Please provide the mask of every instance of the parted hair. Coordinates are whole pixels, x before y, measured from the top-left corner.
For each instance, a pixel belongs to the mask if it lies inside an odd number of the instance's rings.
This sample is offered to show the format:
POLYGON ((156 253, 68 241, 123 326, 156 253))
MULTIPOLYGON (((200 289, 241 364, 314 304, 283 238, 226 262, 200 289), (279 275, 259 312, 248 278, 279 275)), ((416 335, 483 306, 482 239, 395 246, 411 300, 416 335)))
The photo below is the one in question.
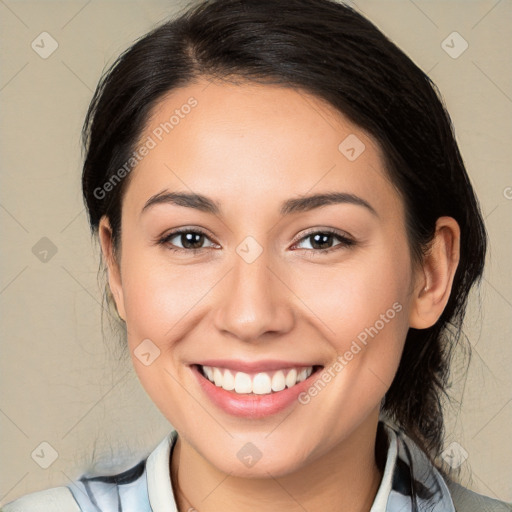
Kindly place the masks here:
POLYGON ((480 209, 456 141, 451 121, 437 87, 425 73, 372 23, 350 6, 331 0, 207 0, 194 3, 173 18, 162 23, 139 39, 120 55, 103 75, 92 98, 83 129, 84 162, 82 179, 83 193, 93 236, 97 235, 100 218, 105 215, 111 223, 115 252, 119 249, 121 228, 121 203, 130 175, 105 195, 95 194, 129 158, 156 104, 170 91, 204 77, 235 83, 246 81, 281 85, 306 91, 324 100, 374 137, 382 150, 386 171, 404 203, 408 241, 412 262, 421 263, 433 240, 437 218, 450 215, 458 222, 461 232, 460 259, 447 305, 436 324, 426 329, 409 329, 398 370, 382 404, 382 412, 416 441, 433 462, 440 454, 444 438, 443 399, 447 397, 449 370, 455 346, 463 342, 462 327, 470 288, 481 279, 486 252, 487 236, 480 209))

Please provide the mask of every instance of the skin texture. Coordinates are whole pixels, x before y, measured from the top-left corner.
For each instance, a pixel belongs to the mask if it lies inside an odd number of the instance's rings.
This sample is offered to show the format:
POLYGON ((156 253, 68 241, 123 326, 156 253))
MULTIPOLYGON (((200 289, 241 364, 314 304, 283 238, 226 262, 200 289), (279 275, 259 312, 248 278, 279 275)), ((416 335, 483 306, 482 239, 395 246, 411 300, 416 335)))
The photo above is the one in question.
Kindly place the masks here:
MULTIPOLYGON (((215 83, 204 80, 170 92, 156 107, 140 139, 144 141, 193 95, 198 104, 144 157, 131 174, 123 201, 121 250, 114 254, 108 218, 101 219, 99 233, 103 254, 109 270, 109 282, 119 314, 127 323, 129 347, 136 373, 149 396, 180 435, 171 465, 173 486, 181 512, 193 506, 200 511, 342 510, 369 511, 382 477, 375 460, 375 440, 379 407, 397 369, 408 327, 425 328, 434 324, 446 306, 459 256, 459 227, 451 217, 438 218, 435 241, 423 265, 413 268, 405 231, 403 202, 385 173, 380 148, 369 135, 321 100, 302 91, 272 85, 215 83), (202 391, 188 365, 211 357, 245 360, 278 359, 330 366, 339 354, 344 354, 361 332, 373 325, 397 302, 402 308, 308 405, 296 404, 266 418, 253 419, 234 417, 215 406, 202 391), (345 202, 281 217, 279 208, 282 201, 325 191, 355 194, 372 205, 376 214, 361 206, 345 202), (220 216, 173 204, 158 204, 140 213, 147 199, 163 190, 201 193, 220 203, 220 216), (206 233, 201 252, 173 252, 157 240, 178 227, 199 228, 206 233), (333 236, 330 252, 321 253, 310 236, 328 228, 338 230, 356 242, 348 247, 333 236), (235 250, 248 235, 254 238, 264 251, 249 265, 235 250), (364 143, 365 151, 352 162, 337 147, 351 133, 364 143), (133 353, 146 338, 159 348, 161 354, 147 367, 133 353), (246 467, 236 454, 248 441, 256 445, 263 455, 253 467, 246 467)), ((171 239, 177 248, 183 247, 183 236, 171 239)))

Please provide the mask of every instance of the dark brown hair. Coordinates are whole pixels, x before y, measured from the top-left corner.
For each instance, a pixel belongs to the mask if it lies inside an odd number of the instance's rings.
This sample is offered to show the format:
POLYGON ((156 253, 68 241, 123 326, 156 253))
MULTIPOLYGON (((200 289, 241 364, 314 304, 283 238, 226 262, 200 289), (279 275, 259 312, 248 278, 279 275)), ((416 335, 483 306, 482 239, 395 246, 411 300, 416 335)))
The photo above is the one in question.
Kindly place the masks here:
POLYGON ((486 232, 478 204, 455 139, 450 118, 435 85, 421 69, 367 19, 348 6, 329 0, 207 0, 191 7, 175 19, 162 24, 140 39, 121 55, 102 78, 91 102, 83 130, 85 161, 83 168, 83 192, 93 234, 97 233, 99 219, 106 214, 113 229, 114 246, 118 247, 121 229, 121 204, 128 177, 106 194, 97 193, 128 160, 153 108, 166 93, 204 76, 233 81, 240 80, 279 84, 307 91, 326 101, 375 138, 383 151, 387 171, 405 203, 408 240, 413 261, 420 263, 434 236, 436 220, 442 216, 454 217, 461 229, 460 260, 447 306, 435 325, 424 330, 409 329, 400 365, 383 404, 383 411, 411 436, 433 460, 441 450, 444 434, 442 400, 445 394, 453 348, 459 343, 468 295, 473 284, 481 279, 486 251, 486 232))

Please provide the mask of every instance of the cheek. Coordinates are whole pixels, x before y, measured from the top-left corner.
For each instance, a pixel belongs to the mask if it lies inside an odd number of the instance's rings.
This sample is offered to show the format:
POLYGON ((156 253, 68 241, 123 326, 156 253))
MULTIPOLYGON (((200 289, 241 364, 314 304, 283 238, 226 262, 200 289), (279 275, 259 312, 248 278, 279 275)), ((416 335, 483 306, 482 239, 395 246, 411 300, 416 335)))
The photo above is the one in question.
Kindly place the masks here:
MULTIPOLYGON (((378 251, 374 250, 363 253, 356 254, 345 263, 329 268, 323 265, 303 267, 293 273, 294 290, 297 294, 318 318, 326 336, 342 349, 347 340, 355 338, 361 332, 375 324, 382 316, 403 319, 407 306, 410 282, 409 260, 404 251, 397 251, 392 246, 378 251), (393 304, 400 303, 402 311, 400 315, 396 314, 397 305, 393 310, 393 304)), ((399 322, 400 331, 404 326, 399 322)), ((392 324, 386 322, 386 327, 392 324)))
POLYGON ((352 259, 346 264, 327 271, 319 266, 315 271, 301 273, 301 278, 296 280, 298 293, 312 312, 310 318, 334 350, 338 363, 331 373, 343 377, 334 379, 333 392, 330 397, 335 403, 334 408, 354 404, 354 415, 363 404, 370 406, 377 404, 390 386, 399 364, 408 327, 408 309, 410 277, 410 263, 407 252, 388 245, 377 251, 373 250, 352 259))
POLYGON ((202 270, 195 270, 186 265, 167 265, 165 258, 147 258, 141 257, 131 259, 127 257, 124 263, 123 292, 127 319, 127 325, 134 337, 143 337, 152 339, 157 344, 167 342, 178 336, 187 322, 189 314, 193 314, 195 306, 200 304, 201 299, 215 283, 214 277, 210 277, 202 270))
POLYGON ((151 252, 145 253, 134 248, 131 253, 126 243, 126 256, 122 262, 123 286, 123 297, 126 314, 127 340, 134 369, 142 385, 157 407, 170 419, 171 408, 174 419, 182 401, 184 408, 187 401, 179 382, 183 380, 182 370, 178 363, 180 357, 179 340, 183 339, 191 328, 190 319, 200 311, 201 299, 206 293, 208 278, 184 265, 168 265, 163 257, 156 258, 151 252))

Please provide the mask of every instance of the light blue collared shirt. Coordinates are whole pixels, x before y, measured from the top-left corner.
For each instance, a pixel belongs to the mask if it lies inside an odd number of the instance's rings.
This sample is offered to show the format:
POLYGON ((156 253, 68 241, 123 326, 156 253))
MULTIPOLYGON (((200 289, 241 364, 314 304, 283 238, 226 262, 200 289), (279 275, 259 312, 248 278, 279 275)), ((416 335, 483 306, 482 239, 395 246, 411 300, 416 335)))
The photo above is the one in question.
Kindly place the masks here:
MULTIPOLYGON (((169 463, 178 435, 174 429, 159 443, 149 456, 127 471, 109 476, 84 476, 68 485, 28 494, 2 507, 1 512, 178 512, 172 489, 169 463)), ((384 430, 387 440, 387 455, 382 479, 370 512, 461 512, 512 511, 512 505, 482 496, 452 482, 446 482, 440 473, 430 462, 422 450, 401 430, 380 420, 378 428, 384 430), (456 509, 454 499, 458 504, 456 509)))

